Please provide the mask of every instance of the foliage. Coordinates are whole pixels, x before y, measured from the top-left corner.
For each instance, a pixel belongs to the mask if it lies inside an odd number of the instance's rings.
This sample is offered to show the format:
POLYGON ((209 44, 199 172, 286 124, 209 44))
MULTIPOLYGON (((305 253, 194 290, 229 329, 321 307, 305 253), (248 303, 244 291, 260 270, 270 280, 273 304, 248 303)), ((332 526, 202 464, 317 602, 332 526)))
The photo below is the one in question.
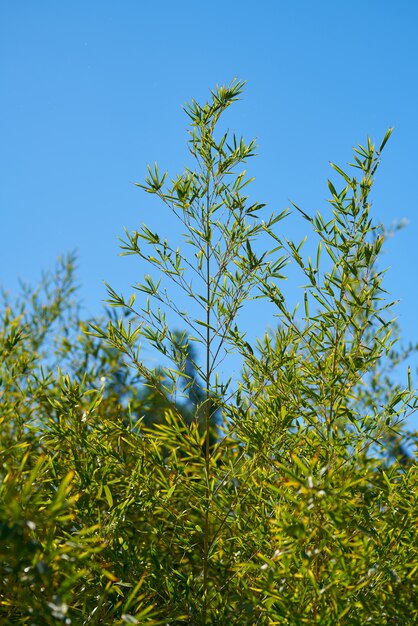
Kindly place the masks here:
POLYGON ((184 230, 184 250, 145 226, 127 234, 121 250, 148 263, 156 272, 134 286, 134 294, 126 299, 109 286, 109 319, 83 321, 74 302, 74 259, 69 256, 35 293, 27 290, 21 303, 4 302, 0 335, 3 358, 1 363, 0 588, 0 623, 45 624, 358 624, 414 623, 418 617, 415 598, 417 579, 417 482, 414 458, 396 451, 403 440, 402 422, 417 409, 417 395, 410 375, 404 389, 386 371, 410 353, 395 350, 396 326, 378 262, 386 231, 372 221, 369 195, 388 132, 377 151, 371 142, 356 148, 350 174, 333 164, 342 186, 329 182, 331 213, 311 216, 297 207, 318 242, 313 260, 303 252, 303 244, 286 240, 278 229, 287 212, 261 219, 264 205, 248 202, 245 163, 254 153, 255 145, 219 129, 224 111, 239 98, 244 84, 237 82, 216 89, 204 107, 193 101, 185 110, 190 119, 189 150, 194 165, 170 182, 154 165, 141 188, 154 195, 178 218, 184 230), (251 346, 240 323, 239 312, 250 298, 267 298, 275 308, 278 324, 251 346), (302 311, 289 309, 281 287, 287 263, 295 263, 304 278, 302 311), (234 351, 242 356, 242 372, 238 380, 220 378, 221 364, 234 351), (161 354, 161 365, 151 368, 141 356, 141 340, 161 354))

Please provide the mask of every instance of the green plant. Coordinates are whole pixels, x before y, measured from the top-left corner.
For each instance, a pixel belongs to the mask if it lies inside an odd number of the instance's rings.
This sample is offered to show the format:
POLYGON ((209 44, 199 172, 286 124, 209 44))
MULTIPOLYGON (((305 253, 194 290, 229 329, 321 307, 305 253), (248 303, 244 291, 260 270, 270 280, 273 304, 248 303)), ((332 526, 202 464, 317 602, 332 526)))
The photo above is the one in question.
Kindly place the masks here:
POLYGON ((146 226, 127 234, 121 250, 150 264, 155 274, 145 276, 128 299, 109 287, 110 312, 106 321, 81 319, 74 303, 73 258, 62 264, 50 282, 16 306, 6 301, 1 320, 0 508, 0 624, 221 624, 343 625, 413 623, 417 620, 417 481, 414 457, 398 457, 388 443, 403 441, 402 421, 417 408, 417 395, 410 375, 404 389, 386 371, 410 353, 395 350, 396 330, 378 259, 386 232, 372 221, 369 196, 387 133, 378 151, 371 142, 356 149, 350 174, 333 164, 342 186, 329 182, 331 214, 311 216, 295 206, 318 244, 311 261, 301 245, 288 240, 278 230, 288 211, 262 219, 264 205, 248 201, 245 167, 256 146, 221 130, 224 112, 241 96, 243 82, 213 90, 210 101, 202 106, 195 102, 185 108, 190 121, 188 150, 194 165, 170 182, 152 166, 142 187, 178 218, 185 235, 182 249, 146 226), (240 309, 252 298, 267 298, 275 308, 277 325, 252 345, 240 323, 240 309), (301 309, 290 310, 281 287, 288 263, 296 264, 304 278, 301 309), (221 380, 220 366, 233 350, 242 357, 242 371, 237 379, 221 380), (150 368, 140 353, 141 340, 160 354, 159 365, 150 368))

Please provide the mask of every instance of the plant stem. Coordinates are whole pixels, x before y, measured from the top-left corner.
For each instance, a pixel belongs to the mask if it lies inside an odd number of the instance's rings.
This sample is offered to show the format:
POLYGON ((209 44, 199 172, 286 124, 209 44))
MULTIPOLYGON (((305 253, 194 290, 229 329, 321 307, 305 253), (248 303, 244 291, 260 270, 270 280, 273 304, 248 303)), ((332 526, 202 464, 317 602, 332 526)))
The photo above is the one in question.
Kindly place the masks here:
POLYGON ((206 344, 205 405, 205 478, 206 482, 205 505, 204 540, 203 571, 203 602, 202 623, 206 624, 208 600, 208 563, 209 541, 209 517, 210 495, 210 482, 209 478, 210 464, 210 452, 209 448, 210 440, 210 378, 211 374, 210 361, 210 344, 211 340, 210 333, 210 298, 211 294, 210 289, 210 239, 209 241, 210 225, 209 208, 207 205, 207 223, 206 262, 206 344))

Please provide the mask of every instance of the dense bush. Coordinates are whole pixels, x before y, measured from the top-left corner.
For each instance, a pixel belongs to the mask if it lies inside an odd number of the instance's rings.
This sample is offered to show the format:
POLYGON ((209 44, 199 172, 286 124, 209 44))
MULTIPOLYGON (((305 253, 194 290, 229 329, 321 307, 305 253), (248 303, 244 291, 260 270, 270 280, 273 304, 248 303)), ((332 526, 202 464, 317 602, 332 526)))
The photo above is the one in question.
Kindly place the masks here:
POLYGON ((402 422, 417 409, 417 395, 410 375, 404 389, 391 379, 390 368, 410 353, 395 350, 396 329, 378 261, 386 231, 372 221, 369 195, 387 133, 378 151, 371 142, 356 149, 350 174, 333 165, 343 187, 329 182, 331 214, 311 216, 296 207, 318 243, 312 261, 299 244, 286 240, 278 229, 287 212, 260 220, 264 205, 248 202, 243 164, 253 155, 255 144, 217 131, 222 114, 240 95, 243 85, 237 82, 215 90, 209 103, 185 107, 190 120, 189 151, 195 165, 170 182, 154 166, 142 186, 177 216, 185 233, 185 252, 145 226, 126 235, 122 250, 151 264, 156 275, 147 275, 127 300, 109 286, 110 311, 106 320, 82 320, 75 301, 74 260, 71 256, 35 291, 26 289, 19 301, 4 300, 1 317, 0 624, 260 624, 412 624, 417 622, 417 480, 415 460, 406 447, 402 422), (267 298, 276 309, 277 325, 252 345, 239 325, 239 310, 252 298, 267 298), (290 262, 296 263, 304 279, 301 310, 289 310, 280 285, 290 262), (220 380, 220 365, 232 350, 241 355, 243 367, 239 380, 220 380), (151 369, 141 357, 140 340, 159 352, 162 365, 151 369))

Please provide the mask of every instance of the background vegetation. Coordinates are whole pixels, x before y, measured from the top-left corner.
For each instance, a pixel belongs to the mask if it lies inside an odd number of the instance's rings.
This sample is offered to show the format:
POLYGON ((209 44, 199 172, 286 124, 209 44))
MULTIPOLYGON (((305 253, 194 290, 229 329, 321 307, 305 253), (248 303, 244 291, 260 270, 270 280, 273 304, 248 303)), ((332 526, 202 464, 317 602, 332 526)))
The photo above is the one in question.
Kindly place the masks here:
POLYGON ((188 144, 191 165, 171 181, 153 165, 141 187, 155 196, 182 222, 185 245, 180 249, 145 226, 126 234, 121 251, 148 261, 151 270, 126 298, 110 286, 107 320, 83 320, 77 305, 73 257, 68 257, 34 290, 25 288, 17 301, 4 296, 1 317, 0 624, 60 624, 413 624, 417 619, 417 476, 413 451, 416 437, 402 429, 403 421, 417 409, 417 396, 410 373, 402 387, 392 371, 414 348, 399 348, 396 325, 379 258, 386 233, 373 219, 369 197, 381 152, 390 134, 389 130, 378 149, 369 141, 356 149, 349 171, 331 165, 340 183, 329 181, 330 212, 312 215, 295 206, 315 243, 314 255, 305 255, 302 243, 285 239, 285 213, 265 217, 263 204, 249 202, 244 164, 253 156, 255 145, 222 130, 222 113, 242 94, 242 82, 213 90, 209 103, 185 107, 190 122, 188 144), (238 314, 249 299, 268 298, 277 313, 270 328, 251 346, 238 314), (300 308, 290 309, 280 288, 289 262, 297 265, 303 278, 300 308), (236 379, 220 379, 221 364, 234 351, 242 356, 242 371, 236 379), (141 356, 141 341, 160 353, 160 366, 151 368, 141 356), (188 296, 188 310, 180 309, 179 291, 188 296))

